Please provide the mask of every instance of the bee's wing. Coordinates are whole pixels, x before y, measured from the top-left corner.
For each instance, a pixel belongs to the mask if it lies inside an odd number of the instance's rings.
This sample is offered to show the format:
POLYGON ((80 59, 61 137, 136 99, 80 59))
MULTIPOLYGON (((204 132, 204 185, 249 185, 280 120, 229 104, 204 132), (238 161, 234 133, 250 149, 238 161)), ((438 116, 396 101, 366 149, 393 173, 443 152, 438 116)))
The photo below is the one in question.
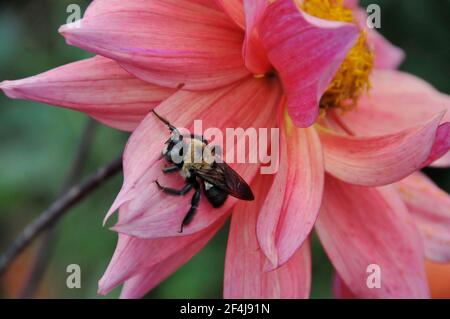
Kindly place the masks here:
POLYGON ((232 196, 244 200, 253 200, 254 196, 250 187, 240 175, 231 168, 228 164, 224 163, 219 163, 215 162, 213 167, 209 167, 203 168, 196 170, 196 174, 203 179, 209 183, 219 188, 228 193, 232 196))

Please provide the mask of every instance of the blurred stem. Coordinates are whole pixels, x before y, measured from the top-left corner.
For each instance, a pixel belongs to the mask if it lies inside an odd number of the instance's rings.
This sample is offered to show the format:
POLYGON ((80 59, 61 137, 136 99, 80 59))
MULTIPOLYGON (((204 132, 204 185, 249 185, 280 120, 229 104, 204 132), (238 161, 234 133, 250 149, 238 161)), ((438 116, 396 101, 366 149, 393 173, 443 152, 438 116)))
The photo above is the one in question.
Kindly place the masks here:
POLYGON ((4 254, 0 256, 0 277, 6 269, 17 256, 43 231, 56 222, 74 206, 80 202, 107 181, 118 173, 122 171, 122 160, 121 156, 105 165, 89 176, 81 183, 72 187, 55 201, 49 208, 44 211, 16 237, 14 241, 7 249, 4 254))
MULTIPOLYGON (((28 274, 21 291, 18 296, 21 298, 29 298, 33 297, 38 286, 43 277, 50 258, 53 245, 56 234, 55 225, 50 225, 47 230, 43 231, 42 238, 35 256, 34 262, 30 266, 28 274)), ((70 186, 79 181, 81 177, 87 160, 88 160, 97 125, 95 121, 89 118, 85 126, 81 135, 80 140, 70 167, 64 179, 59 196, 60 196, 70 188, 70 186)))

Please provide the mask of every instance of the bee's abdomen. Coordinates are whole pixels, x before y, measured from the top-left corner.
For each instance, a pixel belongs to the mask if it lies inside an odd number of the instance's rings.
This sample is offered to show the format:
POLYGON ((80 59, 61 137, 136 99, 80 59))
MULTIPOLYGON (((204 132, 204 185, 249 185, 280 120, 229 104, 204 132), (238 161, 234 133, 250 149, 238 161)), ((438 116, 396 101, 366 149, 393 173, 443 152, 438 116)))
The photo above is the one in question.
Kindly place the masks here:
POLYGON ((212 205, 215 208, 221 207, 227 199, 228 195, 227 193, 220 189, 215 186, 208 186, 210 187, 205 187, 205 194, 208 200, 212 205))

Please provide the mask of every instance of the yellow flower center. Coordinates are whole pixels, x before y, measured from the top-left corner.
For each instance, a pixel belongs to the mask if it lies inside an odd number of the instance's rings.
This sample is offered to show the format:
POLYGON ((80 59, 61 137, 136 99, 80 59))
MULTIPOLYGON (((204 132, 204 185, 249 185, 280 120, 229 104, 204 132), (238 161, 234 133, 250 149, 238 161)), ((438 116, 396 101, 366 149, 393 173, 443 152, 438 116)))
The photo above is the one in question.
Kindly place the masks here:
MULTIPOLYGON (((320 101, 320 107, 324 110, 331 108, 340 108, 344 110, 349 110, 355 107, 358 99, 361 95, 369 90, 371 86, 369 77, 373 68, 373 64, 374 56, 367 43, 367 35, 365 31, 361 30, 360 36, 353 48, 349 52, 347 56, 320 101)), ((322 19, 352 23, 356 23, 352 10, 344 7, 343 0, 303 0, 301 7, 303 11, 311 15, 322 19)))

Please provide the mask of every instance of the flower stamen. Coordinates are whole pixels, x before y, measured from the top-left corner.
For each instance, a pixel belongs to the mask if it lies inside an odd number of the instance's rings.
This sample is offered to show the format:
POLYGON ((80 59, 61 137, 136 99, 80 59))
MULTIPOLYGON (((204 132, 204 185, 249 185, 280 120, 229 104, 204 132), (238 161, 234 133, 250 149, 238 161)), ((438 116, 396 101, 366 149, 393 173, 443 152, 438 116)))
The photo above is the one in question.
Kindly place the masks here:
MULTIPOLYGON (((320 101, 320 107, 324 110, 331 108, 339 108, 345 110, 349 110, 355 107, 360 96, 371 88, 370 79, 370 75, 373 68, 374 55, 367 43, 367 35, 365 31, 361 29, 361 33, 355 45, 349 52, 320 101)), ((356 23, 352 10, 344 7, 343 0, 303 0, 301 7, 303 11, 313 16, 323 19, 351 23, 356 23)))

